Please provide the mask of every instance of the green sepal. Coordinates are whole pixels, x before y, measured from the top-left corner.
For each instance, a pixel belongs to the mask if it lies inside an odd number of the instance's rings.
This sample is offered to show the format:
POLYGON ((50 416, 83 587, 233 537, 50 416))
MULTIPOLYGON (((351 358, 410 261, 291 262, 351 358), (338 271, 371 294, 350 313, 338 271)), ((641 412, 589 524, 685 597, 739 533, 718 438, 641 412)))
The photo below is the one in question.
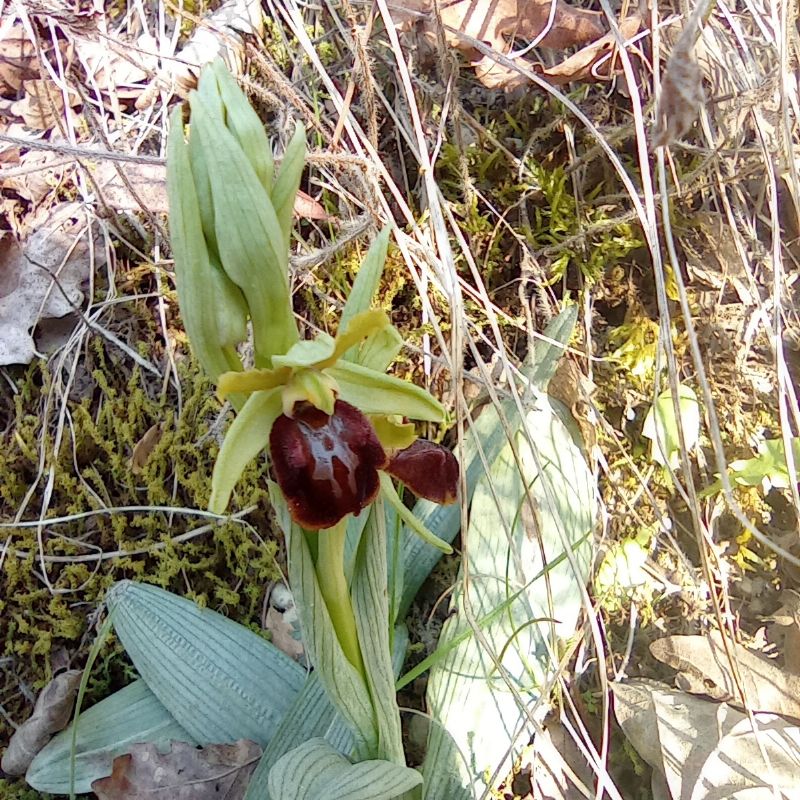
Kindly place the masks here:
POLYGON ((209 510, 218 514, 224 513, 233 490, 247 464, 263 450, 267 448, 272 425, 281 412, 281 390, 277 388, 269 391, 253 393, 235 418, 227 432, 213 469, 211 495, 209 502, 209 510))
POLYGON ((339 361, 335 367, 330 367, 327 371, 338 383, 340 390, 340 398, 360 409, 365 415, 399 415, 414 419, 435 422, 445 421, 446 413, 442 405, 425 390, 409 382, 345 361, 339 361))

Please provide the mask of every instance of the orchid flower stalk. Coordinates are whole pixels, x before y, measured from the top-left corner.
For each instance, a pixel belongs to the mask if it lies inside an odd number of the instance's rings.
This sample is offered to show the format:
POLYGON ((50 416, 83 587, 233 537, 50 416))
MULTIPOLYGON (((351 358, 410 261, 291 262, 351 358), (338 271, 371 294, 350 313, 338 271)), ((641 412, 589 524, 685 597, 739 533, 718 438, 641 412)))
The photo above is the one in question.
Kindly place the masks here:
MULTIPOLYGON (((375 676, 388 662, 388 617, 378 596, 359 587, 357 598, 344 570, 344 548, 348 519, 363 513, 380 497, 375 513, 382 513, 383 501, 390 503, 411 530, 448 553, 452 548, 419 523, 402 502, 391 478, 397 479, 418 496, 442 503, 456 501, 459 467, 450 450, 418 438, 413 421, 446 423, 445 408, 426 391, 386 372, 403 342, 384 311, 369 307, 387 252, 390 231, 383 230, 369 249, 334 336, 321 332, 311 338, 300 338, 291 303, 288 257, 293 203, 304 164, 305 135, 298 127, 276 172, 264 128, 233 79, 219 61, 203 71, 196 91, 188 97, 191 112, 187 142, 180 110, 173 114, 168 149, 168 182, 171 236, 180 308, 194 354, 215 383, 220 397, 230 399, 238 412, 225 437, 213 471, 209 510, 224 514, 247 463, 266 451, 277 490, 275 507, 285 507, 289 519, 282 522, 297 584, 292 586, 298 606, 308 612, 302 618, 306 643, 313 661, 329 694, 356 730, 359 756, 402 759, 401 744, 383 751, 379 742, 389 739, 399 744, 399 717, 390 722, 375 696, 375 676), (386 617, 384 642, 364 644, 365 619, 374 613, 386 617), (238 351, 250 327, 252 331, 255 367, 245 370, 238 351), (350 676, 351 698, 341 692, 342 675, 350 676), (372 704, 372 717, 352 710, 359 704, 372 704), (312 615, 321 598, 325 614, 312 615)), ((363 567, 386 584, 386 558, 368 547, 370 563, 363 567)))

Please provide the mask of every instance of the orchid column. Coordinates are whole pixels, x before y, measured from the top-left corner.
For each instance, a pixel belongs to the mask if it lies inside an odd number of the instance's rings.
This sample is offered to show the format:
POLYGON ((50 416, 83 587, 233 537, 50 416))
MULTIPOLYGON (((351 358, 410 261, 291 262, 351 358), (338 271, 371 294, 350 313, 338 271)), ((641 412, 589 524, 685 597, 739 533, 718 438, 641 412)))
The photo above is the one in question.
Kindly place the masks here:
POLYGON ((304 164, 305 136, 299 128, 288 146, 280 171, 275 175, 269 145, 259 119, 220 62, 205 69, 193 95, 187 143, 180 109, 173 114, 168 153, 170 225, 180 306, 192 348, 224 398, 229 396, 238 412, 224 440, 212 477, 211 511, 223 514, 245 465, 266 450, 275 481, 270 490, 279 522, 286 535, 292 588, 300 614, 307 651, 331 700, 354 731, 356 760, 382 759, 404 764, 390 655, 383 501, 389 502, 410 529, 447 552, 451 548, 418 523, 400 499, 390 476, 395 476, 417 495, 439 502, 455 501, 459 467, 450 451, 417 438, 412 420, 444 423, 446 415, 440 403, 420 387, 386 374, 402 343, 384 312, 370 308, 372 289, 378 282, 388 246, 389 230, 380 234, 367 255, 341 317, 336 338, 323 333, 312 339, 300 340, 291 305, 288 262, 293 203, 304 164), (368 513, 350 581, 344 570, 344 545, 348 518, 368 513), (255 369, 243 370, 237 347, 246 338, 248 322, 253 333, 255 369))

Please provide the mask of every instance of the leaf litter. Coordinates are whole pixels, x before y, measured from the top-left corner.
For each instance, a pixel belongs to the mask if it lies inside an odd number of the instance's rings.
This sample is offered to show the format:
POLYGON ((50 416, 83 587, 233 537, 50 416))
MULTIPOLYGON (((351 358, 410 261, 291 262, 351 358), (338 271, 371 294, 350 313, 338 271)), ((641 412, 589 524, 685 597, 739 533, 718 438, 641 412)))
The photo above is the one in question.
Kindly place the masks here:
POLYGON ((114 758, 112 775, 92 782, 92 789, 99 800, 239 800, 243 798, 252 773, 261 755, 261 748, 254 742, 242 739, 232 744, 217 744, 199 748, 184 742, 172 741, 168 752, 161 754, 152 743, 134 743, 130 752, 114 758))
POLYGON ((32 715, 14 733, 2 758, 0 765, 5 773, 16 776, 23 775, 34 758, 54 734, 64 729, 70 720, 82 673, 80 670, 69 670, 59 674, 42 689, 36 701, 32 715))

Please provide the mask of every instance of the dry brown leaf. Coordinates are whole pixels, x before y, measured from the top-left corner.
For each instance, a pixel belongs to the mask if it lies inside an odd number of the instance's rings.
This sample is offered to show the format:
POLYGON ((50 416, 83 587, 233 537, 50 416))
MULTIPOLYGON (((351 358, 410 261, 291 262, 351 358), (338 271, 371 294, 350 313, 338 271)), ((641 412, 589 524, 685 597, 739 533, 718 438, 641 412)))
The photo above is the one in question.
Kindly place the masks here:
POLYGON ((82 673, 80 670, 69 670, 56 676, 39 694, 31 717, 16 730, 11 739, 0 763, 3 771, 10 775, 23 775, 34 758, 54 734, 64 729, 70 720, 82 673))
MULTIPOLYGON (((458 0, 440 6, 443 25, 483 42, 504 55, 511 53, 515 41, 538 41, 537 46, 555 49, 586 45, 604 36, 603 14, 571 6, 563 0, 495 0, 491 2, 476 2, 472 0, 458 0), (552 24, 548 25, 552 13, 552 24)), ((415 0, 404 3, 402 10, 392 11, 393 16, 407 29, 416 25, 428 39, 436 39, 436 26, 431 0, 415 0)), ((488 57, 476 57, 474 63, 478 77, 485 86, 510 88, 526 81, 519 74, 498 64, 488 57)), ((447 30, 446 38, 452 46, 470 55, 476 55, 473 47, 456 33, 447 30)), ((530 62, 523 60, 520 65, 531 67, 530 62)))
MULTIPOLYGON (((22 82, 23 97, 11 105, 11 113, 21 118, 27 127, 38 130, 48 130, 57 126, 59 120, 64 113, 65 106, 63 93, 51 80, 35 79, 22 82)), ((75 106, 80 105, 80 99, 76 93, 68 92, 70 105, 75 106)))
POLYGON ((8 235, 0 239, 0 365, 30 363, 36 352, 32 332, 39 319, 61 317, 74 311, 83 299, 82 284, 88 277, 90 264, 89 247, 95 247, 94 263, 99 269, 105 261, 104 250, 98 246, 93 232, 86 228, 84 213, 79 203, 65 203, 53 208, 22 244, 8 235))
POLYGON ((222 57, 235 76, 241 73, 244 49, 243 36, 248 35, 261 36, 263 32, 263 14, 259 0, 227 0, 220 7, 195 27, 194 32, 184 48, 177 53, 175 58, 167 59, 165 66, 136 103, 137 108, 144 108, 152 104, 157 99, 157 86, 168 88, 176 87, 184 95, 196 87, 200 69, 218 57, 222 57))
POLYGON ((242 800, 252 773, 261 754, 261 748, 254 741, 240 740, 233 744, 220 744, 199 748, 187 743, 172 741, 169 752, 161 754, 152 743, 132 744, 131 752, 114 758, 112 775, 92 782, 92 789, 100 800, 242 800))
POLYGON ((139 211, 146 210, 152 213, 166 213, 168 209, 166 186, 166 166, 162 164, 124 164, 120 168, 127 180, 127 185, 120 176, 117 165, 105 161, 97 169, 95 173, 104 200, 109 207, 121 211, 139 211), (132 188, 135 194, 130 193, 132 188))
MULTIPOLYGON (((574 81, 606 80, 610 78, 614 69, 618 64, 615 54, 618 46, 614 32, 610 32, 570 56, 553 67, 541 70, 541 74, 552 84, 561 85, 574 81)), ((620 34, 624 40, 631 40, 642 26, 642 19, 638 16, 631 16, 619 22, 620 34)))
POLYGON ((139 440, 134 447, 131 459, 131 470, 135 475, 141 473, 145 466, 153 450, 161 439, 162 433, 162 429, 160 424, 155 424, 149 428, 139 440))
MULTIPOLYGON (((63 182, 67 174, 75 169, 74 159, 67 158, 56 152, 31 148, 21 155, 17 148, 5 152, 16 155, 13 163, 10 157, 0 170, 0 187, 8 191, 12 191, 36 207, 46 196, 63 182)), ((49 139, 54 144, 58 144, 63 140, 54 136, 49 139)))
POLYGON ((626 736, 642 757, 654 770, 654 785, 660 785, 660 795, 676 800, 774 800, 775 796, 790 798, 800 796, 800 728, 773 714, 757 713, 753 716, 759 732, 756 736, 746 714, 726 703, 715 703, 668 687, 654 681, 634 680, 629 682, 612 684, 616 717, 626 736), (767 755, 769 763, 765 763, 763 753, 767 755))
POLYGON ((24 81, 33 79, 39 76, 34 44, 28 39, 23 26, 20 22, 15 22, 0 38, 0 96, 7 99, 15 99, 24 81))
POLYGON ((311 197, 300 189, 295 197, 293 210, 295 215, 301 219, 323 221, 331 221, 336 219, 327 213, 321 203, 311 197))
MULTIPOLYGON (((650 650, 655 658, 679 670, 676 680, 678 688, 694 694, 706 694, 719 700, 725 700, 734 705, 742 705, 734 676, 721 636, 715 631, 708 636, 669 636, 651 643, 650 650)), ((728 646, 736 663, 748 706, 751 710, 772 712, 800 719, 800 677, 789 673, 736 643, 729 642, 728 646)))
POLYGON ((158 69, 158 41, 149 34, 143 34, 134 42, 126 42, 124 38, 77 39, 75 45, 76 54, 99 89, 109 95, 113 93, 120 99, 133 99, 139 97, 145 89, 149 80, 158 69))

